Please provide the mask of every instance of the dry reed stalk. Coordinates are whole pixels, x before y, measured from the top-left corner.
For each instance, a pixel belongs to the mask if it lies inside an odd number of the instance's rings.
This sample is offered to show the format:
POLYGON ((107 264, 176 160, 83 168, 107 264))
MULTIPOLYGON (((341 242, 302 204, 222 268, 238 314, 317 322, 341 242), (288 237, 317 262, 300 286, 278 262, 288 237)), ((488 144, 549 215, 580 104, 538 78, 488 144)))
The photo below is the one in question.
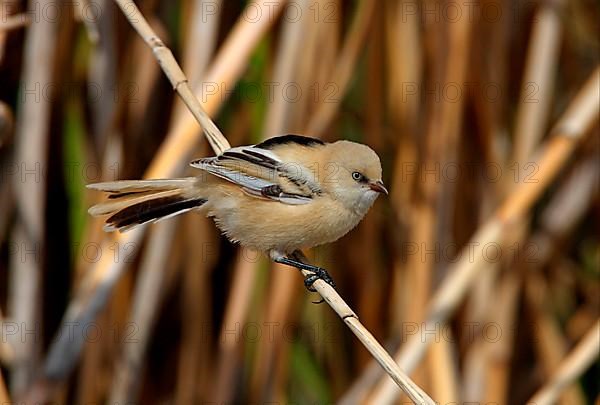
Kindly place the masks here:
MULTIPOLYGON (((332 68, 333 63, 326 67, 321 65, 325 63, 326 56, 318 53, 319 47, 323 45, 327 41, 321 36, 328 31, 321 26, 325 25, 331 25, 332 23, 324 23, 322 19, 314 18, 305 18, 304 25, 305 31, 302 39, 304 51, 303 55, 298 61, 295 74, 301 88, 309 90, 302 93, 295 104, 292 115, 288 121, 288 129, 297 132, 302 133, 306 128, 306 120, 312 113, 320 100, 316 100, 317 96, 321 96, 321 92, 314 94, 315 85, 320 89, 323 87, 321 81, 319 81, 319 72, 325 71, 327 67, 332 68)), ((327 57, 334 58, 333 54, 327 57)))
POLYGON ((177 221, 167 221, 156 225, 152 230, 140 266, 140 273, 136 281, 132 295, 132 304, 126 325, 135 325, 136 333, 134 341, 120 341, 120 352, 115 360, 113 373, 112 386, 109 396, 109 403, 125 403, 137 400, 137 391, 144 361, 144 355, 154 326, 155 318, 159 308, 164 279, 164 270, 167 265, 170 241, 172 241, 177 221))
POLYGON ((561 186, 540 215, 540 221, 542 230, 531 238, 535 240, 535 245, 539 247, 539 260, 535 263, 538 268, 547 262, 556 247, 556 242, 570 233, 592 204, 600 189, 600 159, 598 155, 591 154, 575 167, 567 180, 561 186))
MULTIPOLYGON (((141 312, 147 311, 152 318, 156 315, 152 310, 152 301, 157 300, 151 294, 148 298, 149 303, 147 308, 139 309, 140 305, 132 300, 137 298, 132 292, 142 288, 149 292, 147 284, 153 280, 136 283, 134 272, 126 272, 115 285, 107 302, 106 310, 100 315, 100 321, 105 323, 104 327, 108 329, 112 326, 121 333, 116 334, 114 339, 101 339, 97 342, 86 342, 86 349, 98 344, 100 354, 100 366, 96 371, 96 380, 100 382, 100 392, 101 396, 110 395, 115 379, 115 369, 120 366, 116 363, 121 359, 121 355, 124 345, 127 353, 124 357, 133 364, 130 368, 139 367, 137 371, 141 373, 143 363, 144 353, 138 356, 143 360, 138 362, 133 356, 129 356, 130 352, 135 352, 135 348, 129 352, 127 345, 149 339, 143 335, 152 333, 152 328, 139 333, 140 326, 145 326, 145 319, 141 316, 137 319, 142 319, 141 324, 129 323, 130 315, 135 309, 141 312)), ((170 268, 166 265, 161 270, 170 268)), ((156 254, 157 260, 161 258, 156 254)))
MULTIPOLYGON (((517 315, 515 311, 521 283, 515 275, 501 276, 500 272, 502 265, 508 266, 513 265, 509 256, 502 261, 491 262, 485 272, 481 272, 475 279, 471 288, 467 309, 464 322, 471 325, 478 325, 477 334, 468 333, 463 373, 463 400, 471 402, 485 402, 485 398, 490 398, 501 403, 507 392, 508 374, 508 366, 512 349, 512 335, 504 332, 498 341, 491 341, 483 336, 483 331, 479 325, 497 325, 501 331, 510 330, 515 324, 513 318, 517 315)), ((505 231, 511 235, 521 234, 524 227, 519 222, 511 230, 505 231)), ((481 216, 487 211, 485 206, 480 213, 481 216)), ((504 242, 505 246, 510 246, 509 242, 504 242)))
POLYGON ((548 383, 539 389, 531 398, 527 403, 539 405, 550 405, 556 402, 557 398, 563 391, 567 387, 583 373, 598 357, 600 353, 600 321, 599 319, 580 341, 572 351, 564 358, 548 383))
MULTIPOLYGON (((469 342, 464 358, 463 377, 463 385, 462 389, 464 401, 475 402, 481 402, 484 395, 484 390, 488 384, 484 379, 488 376, 485 372, 486 365, 489 361, 489 350, 486 350, 487 347, 485 339, 473 338, 473 342, 469 342)), ((495 305, 495 301, 489 297, 495 297, 499 266, 495 265, 489 267, 488 271, 482 272, 477 277, 466 301, 465 320, 473 325, 485 325, 495 305)), ((482 207, 480 216, 483 216, 488 207, 482 207)))
POLYGON ((206 137, 214 151, 218 154, 231 147, 226 139, 218 128, 210 118, 198 100, 189 84, 185 75, 179 66, 172 53, 164 44, 155 33, 132 0, 115 0, 133 27, 144 40, 151 49, 164 72, 170 81, 174 89, 181 98, 194 117, 201 126, 206 137))
POLYGON ((485 357, 486 353, 484 349, 484 343, 479 338, 473 342, 468 342, 472 347, 464 356, 462 362, 464 365, 464 369, 462 373, 462 400, 468 403, 477 403, 479 399, 484 397, 485 381, 485 365, 487 360, 485 357))
MULTIPOLYGON (((472 36, 473 48, 471 63, 473 67, 478 66, 483 67, 470 69, 470 80, 479 84, 493 83, 500 89, 508 89, 508 73, 511 63, 509 41, 515 26, 514 21, 505 13, 506 18, 495 20, 477 18, 474 31, 472 36)), ((468 95, 472 98, 473 117, 468 120, 475 125, 481 137, 481 148, 485 162, 492 162, 496 164, 505 165, 507 148, 498 147, 507 142, 506 115, 508 104, 497 99, 492 101, 484 92, 476 91, 468 95)), ((492 5, 499 5, 504 11, 510 7, 506 1, 498 3, 493 0, 485 0, 481 2, 481 7, 488 7, 492 5)), ((493 184, 485 184, 489 187, 493 184)))
MULTIPOLYGON (((441 190, 441 186, 434 176, 419 177, 413 184, 410 180, 406 187, 414 187, 414 200, 409 202, 410 206, 409 210, 411 217, 407 224, 408 231, 404 239, 410 241, 418 246, 420 251, 424 249, 431 249, 435 246, 437 222, 436 207, 441 190)), ((395 320, 396 324, 407 323, 416 324, 425 317, 426 306, 429 299, 433 273, 439 264, 435 259, 433 265, 429 260, 424 260, 422 254, 416 254, 406 257, 405 270, 406 291, 393 291, 397 295, 403 292, 407 305, 401 307, 403 312, 399 318, 395 320)), ((420 168, 416 170, 420 174, 425 167, 433 167, 441 162, 445 161, 444 150, 441 145, 448 141, 449 137, 441 137, 443 126, 449 124, 444 119, 453 118, 443 111, 453 108, 443 100, 438 100, 433 97, 429 97, 424 101, 427 119, 424 130, 423 149, 422 155, 411 162, 419 162, 420 168)), ((426 69, 429 73, 429 80, 434 83, 444 83, 449 77, 462 73, 463 68, 448 69, 448 64, 445 60, 445 53, 441 51, 448 45, 443 41, 449 33, 445 31, 446 26, 442 24, 433 24, 426 27, 425 38, 431 40, 430 47, 433 54, 428 60, 429 64, 426 69)), ((417 369, 412 371, 417 382, 423 384, 427 379, 428 375, 427 364, 423 364, 417 369)))
POLYGON ((235 373, 239 365, 239 354, 241 347, 240 343, 241 339, 232 339, 228 338, 228 333, 238 325, 242 325, 246 319, 258 269, 253 262, 247 259, 244 252, 240 249, 235 269, 234 280, 226 307, 223 323, 218 342, 218 365, 216 375, 214 390, 210 398, 219 403, 231 403, 235 391, 231 389, 235 384, 234 379, 235 373))
POLYGON ((438 362, 435 370, 431 370, 430 374, 431 382, 431 393, 438 403, 443 404, 456 404, 460 403, 461 394, 460 385, 460 374, 458 368, 458 362, 457 360, 458 354, 454 345, 451 339, 442 339, 433 343, 431 348, 432 356, 438 362))
MULTIPOLYGON (((118 356, 118 346, 122 338, 121 331, 128 331, 124 327, 128 311, 127 307, 130 300, 129 291, 133 289, 131 280, 131 276, 126 275, 111 293, 105 309, 94 321, 94 329, 102 332, 102 339, 84 339, 82 350, 83 355, 78 370, 78 381, 76 393, 76 398, 84 402, 91 401, 91 402, 103 400, 109 391, 113 376, 113 369, 112 365, 118 356)), ((52 400, 58 403, 66 402, 69 394, 67 385, 60 385, 52 394, 52 400)))
MULTIPOLYGON (((329 82, 336 67, 337 57, 339 53, 342 29, 343 16, 341 12, 342 8, 341 4, 341 0, 319 0, 318 7, 330 7, 334 10, 330 18, 320 18, 316 20, 317 24, 315 25, 317 40, 315 53, 318 57, 319 63, 313 65, 311 79, 313 85, 319 86, 319 97, 313 99, 307 116, 312 116, 316 110, 318 110, 324 101, 330 101, 323 93, 336 85, 329 82)), ((334 94, 333 98, 339 100, 338 94, 334 94)), ((310 136, 315 136, 311 132, 310 136)))
MULTIPOLYGON (((435 177, 427 176, 417 183, 418 198, 414 208, 411 224, 414 233, 406 237, 422 249, 432 249, 438 244, 446 247, 451 241, 446 230, 451 228, 448 223, 452 218, 454 194, 453 184, 449 182, 439 182, 435 177)), ((456 161, 457 149, 462 121, 462 112, 465 96, 453 101, 444 96, 441 100, 428 98, 429 115, 426 132, 425 149, 422 167, 429 168, 456 161)), ((467 75, 467 62, 469 58, 471 21, 466 17, 450 24, 436 24, 430 27, 430 35, 435 35, 434 45, 436 49, 431 62, 432 82, 447 84, 464 83, 467 75), (448 49, 448 55, 441 49, 448 49), (447 36, 447 43, 442 41, 447 36)), ((402 319, 411 322, 418 322, 425 317, 425 309, 429 299, 431 280, 443 264, 436 260, 431 261, 423 260, 422 255, 411 255, 406 267, 416 282, 409 284, 413 294, 410 306, 406 306, 407 313, 402 319)), ((439 369, 440 360, 435 357, 441 351, 435 351, 428 355, 427 368, 420 369, 422 379, 439 369)), ((435 381, 444 381, 439 376, 435 381)), ((406 97, 405 91, 402 96, 406 97)))
MULTIPOLYGON (((99 341, 95 344, 82 347, 82 354, 76 378, 79 380, 75 394, 78 403, 90 401, 99 401, 102 396, 104 390, 108 386, 102 386, 99 382, 100 378, 100 374, 99 370, 103 370, 102 363, 102 358, 105 356, 99 341)), ((104 330, 109 325, 106 320, 107 316, 99 316, 96 320, 98 326, 104 330)), ((57 402, 58 393, 52 393, 53 400, 57 402)), ((64 389, 61 385, 60 389, 64 389)))
POLYGON ((365 86, 363 94, 369 102, 365 107, 364 123, 363 126, 365 132, 364 139, 374 150, 380 154, 383 152, 384 144, 384 138, 383 134, 386 123, 384 118, 385 110, 385 91, 387 87, 383 73, 385 72, 384 63, 384 21, 385 11, 383 6, 373 8, 371 22, 366 34, 365 43, 362 51, 364 55, 364 69, 366 76, 369 80, 367 86, 365 86))
MULTIPOLYGON (((514 341, 513 343, 514 334, 503 332, 501 338, 495 342, 489 340, 485 341, 487 364, 485 373, 487 377, 483 399, 483 403, 493 402, 502 403, 508 403, 510 371, 514 341)), ((492 298, 496 304, 489 315, 488 324, 492 322, 501 332, 510 331, 517 323, 519 307, 519 295, 521 287, 521 279, 517 275, 509 273, 500 280, 495 297, 492 298)))
POLYGON ((359 3, 353 19, 351 27, 340 53, 336 60, 336 64, 331 76, 328 80, 327 85, 334 85, 336 90, 335 97, 340 102, 322 102, 318 108, 312 115, 307 125, 306 133, 312 136, 319 137, 323 136, 338 109, 342 99, 347 90, 355 66, 361 49, 368 32, 374 11, 376 1, 364 1, 359 3))
MULTIPOLYGON (((385 223, 382 206, 387 200, 381 199, 372 213, 366 216, 349 238, 342 239, 338 249, 348 249, 354 253, 348 256, 352 264, 354 283, 363 287, 357 290, 358 295, 356 307, 363 321, 375 336, 382 336, 388 328, 386 317, 382 316, 382 310, 387 304, 388 287, 385 278, 381 276, 380 269, 384 262, 379 257, 383 243, 383 224, 385 223)), ((385 142, 384 137, 384 97, 385 87, 383 74, 384 70, 383 49, 383 23, 384 11, 382 7, 377 7, 372 18, 371 28, 368 33, 365 46, 365 69, 369 82, 363 93, 366 100, 371 100, 366 105, 363 128, 364 134, 364 142, 369 144, 379 156, 383 156, 385 142)), ((357 364, 364 365, 370 360, 369 354, 361 350, 357 350, 357 364)))
MULTIPOLYGON (((382 226, 381 216, 371 212, 355 229, 352 235, 339 243, 338 249, 343 252, 353 252, 347 256, 348 263, 341 263, 336 266, 344 272, 351 270, 355 273, 349 276, 354 279, 353 284, 361 287, 355 292, 356 302, 355 307, 361 315, 361 319, 375 336, 385 336, 387 329, 386 318, 382 309, 387 303, 385 299, 388 295, 387 282, 381 274, 381 266, 385 266, 385 262, 380 254, 380 250, 384 243, 381 230, 382 226)), ((360 366, 364 366, 370 361, 371 357, 368 353, 360 349, 359 342, 354 343, 356 353, 354 363, 360 366)), ((375 212, 383 209, 381 201, 378 207, 374 208, 375 212)))
MULTIPOLYGON (((532 309, 534 322, 536 326, 534 329, 535 339, 535 348, 537 356, 544 370, 546 380, 550 378, 552 374, 558 367, 562 358, 567 354, 567 346, 565 338, 560 331, 560 328, 556 321, 548 312, 544 307, 548 299, 547 288, 547 284, 543 277, 535 273, 531 273, 527 278, 525 296, 528 306, 532 309)), ((562 394, 558 402, 564 405, 576 405, 585 403, 583 393, 579 387, 575 386, 569 386, 562 394)))
POLYGON ((384 26, 386 34, 387 65, 389 66, 387 80, 389 91, 387 95, 389 110, 394 113, 390 117, 401 130, 400 136, 409 140, 414 136, 418 126, 420 107, 420 96, 419 91, 411 92, 421 87, 423 72, 423 55, 420 34, 420 17, 418 13, 405 13, 402 2, 388 1, 386 5, 384 26), (410 89, 410 98, 408 95, 410 89))
MULTIPOLYGON (((476 381, 465 381, 465 391, 468 395, 467 400, 475 402, 497 401, 504 404, 507 400, 511 354, 513 349, 513 335, 504 332, 499 340, 493 342, 478 334, 477 343, 469 346, 467 356, 469 360, 465 367, 465 374, 472 378, 475 377, 476 381)), ((518 314, 518 301, 521 285, 520 278, 513 274, 503 275, 499 274, 502 266, 509 266, 514 265, 509 256, 503 260, 490 263, 487 270, 478 275, 474 281, 475 285, 472 289, 482 288, 482 292, 472 294, 475 302, 471 306, 482 305, 479 309, 472 310, 470 321, 478 325, 497 325, 498 329, 502 331, 510 330, 516 323, 515 319, 518 314)), ((528 226, 520 222, 510 225, 505 232, 511 241, 503 240, 504 246, 519 246, 528 226)))
MULTIPOLYGON (((71 351, 76 353, 80 350, 82 354, 76 377, 79 381, 75 395, 78 402, 99 401, 105 397, 110 383, 107 376, 112 376, 112 370, 108 369, 109 363, 105 360, 109 355, 109 342, 104 339, 87 344, 80 339, 63 341, 63 350, 66 350, 67 343, 70 343, 69 350, 66 355, 56 357, 50 365, 48 354, 45 366, 50 367, 55 371, 59 369, 68 369, 68 363, 76 361, 76 356, 70 357, 71 351)), ((114 308, 114 303, 116 293, 104 291, 106 302, 101 305, 108 307, 93 320, 101 330, 115 330, 115 324, 111 322, 111 318, 115 315, 108 312, 114 308)), ((86 254, 78 255, 78 261, 75 266, 75 273, 73 279, 73 285, 79 285, 86 284, 90 287, 86 272, 90 265, 86 254)), ((100 244, 104 235, 100 221, 94 221, 88 231, 89 235, 85 240, 100 244)), ((58 402, 57 393, 50 391, 60 389, 59 394, 64 395, 64 386, 57 384, 53 386, 43 386, 47 391, 39 391, 48 398, 52 394, 52 399, 58 402)), ((111 133, 108 140, 107 150, 105 157, 113 156, 112 152, 115 141, 121 140, 116 135, 111 133)), ((91 293, 91 289, 82 291, 74 290, 82 295, 76 298, 80 305, 87 305, 95 300, 87 301, 86 291, 91 293)), ((110 251, 102 250, 102 256, 112 256, 114 260, 123 260, 121 253, 112 255, 110 251)), ((101 249, 114 249, 116 245, 110 244, 101 249)), ((71 321, 78 322, 77 316, 73 314, 71 321)), ((78 329, 76 333, 83 333, 83 329, 78 329)), ((127 314, 128 310, 122 313, 127 314)), ((117 159, 116 163, 121 163, 117 159)), ((105 163, 104 167, 109 167, 105 163)))
POLYGON ((193 215, 189 219, 182 221, 185 227, 186 241, 183 251, 185 265, 183 269, 181 307, 182 316, 181 327, 181 346, 178 357, 177 383, 175 392, 175 403, 196 403, 201 398, 209 398, 214 384, 214 366, 215 362, 213 352, 214 343, 211 334, 207 332, 207 325, 211 324, 213 294, 211 290, 210 276, 216 262, 218 251, 215 247, 218 243, 212 220, 198 215, 193 215))
MULTIPOLYGON (((113 16, 116 8, 109 0, 97 0, 96 4, 104 11, 98 18, 97 25, 100 40, 92 47, 88 71, 88 82, 102 89, 112 89, 117 88, 116 70, 117 66, 117 55, 115 34, 116 26, 113 16)), ((111 149, 109 129, 114 125, 114 115, 120 103, 115 104, 111 97, 103 97, 96 102, 91 103, 93 122, 92 133, 97 147, 101 150, 105 149, 105 155, 110 156, 111 149)), ((124 101, 125 97, 118 97, 120 102, 124 101)), ((144 66, 150 70, 149 64, 144 66)), ((92 87, 91 91, 96 90, 92 87)), ((113 164, 117 162, 109 162, 113 164)))
MULTIPOLYGON (((386 100, 388 104, 387 109, 397 134, 395 164, 391 178, 390 196, 391 206, 400 224, 408 227, 415 215, 411 202, 414 197, 412 182, 405 180, 404 162, 417 162, 417 152, 414 141, 419 121, 421 96, 417 90, 414 95, 407 97, 406 85, 420 88, 422 80, 422 60, 419 17, 418 13, 404 13, 401 2, 392 1, 385 4, 384 20, 387 61, 386 80, 388 87, 386 100)), ((402 322, 410 322, 415 314, 411 311, 403 317, 402 310, 408 307, 407 302, 413 302, 415 294, 420 295, 418 286, 426 284, 427 274, 416 269, 405 263, 396 255, 394 259, 390 302, 391 328, 400 334, 402 322), (421 278, 421 283, 415 280, 421 278)), ((352 403, 366 401, 368 389, 382 374, 376 364, 371 363, 363 374, 364 378, 339 400, 343 403, 352 403)), ((418 304, 414 307, 419 308, 418 304)))
MULTIPOLYGON (((409 302, 403 307, 400 319, 395 322, 401 325, 416 324, 425 317, 427 305, 430 295, 433 267, 419 254, 415 254, 408 256, 404 265, 405 271, 404 280, 409 288, 403 291, 409 302)), ((431 204, 422 201, 413 205, 412 213, 413 217, 411 221, 409 234, 407 239, 421 248, 434 246, 434 231, 435 213, 431 204)), ((423 383, 427 378, 426 364, 413 371, 416 381, 423 383)), ((401 331, 401 337, 403 341, 409 337, 402 335, 407 333, 406 329, 401 331)), ((424 184, 420 185, 419 192, 423 192, 424 184)), ((396 295, 401 291, 395 291, 396 295)), ((435 160, 428 160, 430 163, 435 160)))
MULTIPOLYGON (((469 80, 475 83, 494 83, 501 89, 507 88, 509 52, 508 43, 509 33, 513 28, 509 17, 492 22, 484 18, 477 21, 476 26, 479 30, 472 34, 473 50, 472 65, 482 65, 483 69, 471 69, 469 80)), ((506 167, 506 155, 508 148, 499 147, 506 140, 504 134, 507 133, 504 120, 507 104, 502 102, 490 102, 483 92, 475 91, 468 95, 474 99, 471 104, 475 111, 474 121, 481 138, 483 156, 482 163, 498 165, 504 171, 506 167)), ((482 402, 485 388, 497 383, 489 379, 490 373, 486 372, 486 364, 494 360, 489 358, 490 351, 484 340, 476 338, 474 342, 469 342, 464 355, 462 401, 482 402)), ((468 324, 481 325, 488 321, 490 313, 496 310, 493 297, 497 294, 496 283, 501 264, 497 263, 478 275, 466 301, 464 317, 468 324)), ((482 178, 477 186, 482 189, 480 193, 481 204, 477 214, 478 221, 482 222, 493 213, 493 208, 497 206, 506 195, 506 191, 500 182, 485 183, 482 178)), ((491 1, 484 1, 482 7, 490 5, 491 1)))
POLYGON ((541 3, 535 15, 527 53, 525 68, 515 121, 513 154, 512 159, 520 164, 525 163, 540 142, 546 128, 552 100, 559 52, 561 43, 561 32, 562 24, 559 14, 563 1, 559 0, 552 3, 541 3))
MULTIPOLYGON (((23 246, 34 253, 23 260, 19 254, 12 255, 9 264, 9 287, 8 310, 12 320, 28 330, 33 330, 36 337, 17 340, 14 347, 15 360, 11 369, 11 392, 20 393, 28 387, 34 376, 41 343, 39 325, 40 293, 44 248, 46 189, 46 178, 42 174, 47 168, 47 155, 48 129, 52 104, 50 100, 36 100, 39 94, 22 99, 17 115, 15 131, 15 161, 27 170, 32 170, 34 175, 24 180, 19 176, 15 176, 13 185, 15 200, 19 201, 19 213, 12 240, 15 246, 23 246)), ((39 86, 44 86, 52 83, 52 70, 56 40, 57 23, 48 19, 42 19, 30 27, 26 33, 24 55, 22 81, 22 88, 25 93, 39 86)), ((32 7, 46 8, 52 1, 34 1, 32 7)))
POLYGON ((207 68, 216 47, 221 11, 224 5, 223 0, 196 0, 191 4, 192 10, 188 25, 187 34, 184 36, 186 43, 183 55, 183 65, 186 72, 192 88, 196 88, 201 84, 201 80, 207 68))
POLYGON ((65 333, 60 334, 51 344, 45 361, 43 370, 31 392, 37 401, 44 401, 69 374, 81 352, 84 342, 83 329, 95 320, 98 314, 106 305, 115 284, 122 274, 127 262, 137 254, 143 234, 140 230, 134 230, 124 235, 120 235, 105 239, 99 246, 98 251, 102 253, 89 275, 82 280, 73 297, 69 303, 63 319, 63 325, 73 325, 73 338, 65 333))
MULTIPOLYGON (((400 228, 404 230, 400 239, 402 243, 412 239, 416 230, 413 221, 416 216, 414 210, 415 188, 410 176, 406 176, 406 163, 418 163, 417 139, 422 113, 420 92, 416 90, 414 95, 408 96, 407 85, 417 89, 421 88, 423 77, 423 56, 420 29, 419 13, 404 13, 402 7, 404 3, 395 1, 388 2, 391 11, 386 12, 386 27, 388 63, 388 76, 386 82, 389 82, 388 109, 396 133, 394 165, 390 189, 390 204, 400 228)), ((391 330, 395 336, 400 336, 404 333, 402 327, 413 320, 414 312, 407 310, 413 306, 413 298, 419 291, 413 290, 413 286, 426 284, 427 273, 419 273, 399 253, 393 256, 392 285, 389 299, 391 330), (417 284, 416 279, 426 279, 417 284)), ((367 381, 376 378, 374 374, 378 371, 372 364, 365 373, 365 382, 358 385, 363 390, 354 390, 343 396, 349 402, 354 400, 362 402, 368 393, 368 389, 373 386, 367 381)), ((438 399, 437 393, 433 396, 438 399)))
MULTIPOLYGON (((182 34, 185 46, 183 52, 182 61, 183 69, 187 74, 190 85, 194 90, 201 85, 201 80, 206 71, 212 56, 216 47, 221 12, 223 5, 223 0, 196 0, 186 5, 192 10, 188 10, 190 15, 189 20, 186 25, 186 31, 182 34)), ((171 122, 172 125, 181 120, 183 114, 187 114, 180 100, 176 100, 173 115, 171 122)))
MULTIPOLYGON (((277 54, 273 69, 273 81, 281 85, 289 83, 297 83, 299 72, 298 66, 305 55, 306 50, 304 40, 310 22, 308 6, 308 0, 295 0, 290 4, 296 4, 304 17, 298 21, 292 20, 287 20, 282 24, 281 38, 278 45, 277 54)), ((283 93, 277 92, 271 101, 268 105, 263 132, 263 139, 267 139, 289 131, 293 115, 298 114, 295 110, 296 106, 296 101, 288 98, 283 93)), ((303 88, 304 83, 300 83, 300 88, 303 88)))
MULTIPOLYGON (((146 116, 152 109, 156 96, 152 93, 156 92, 156 86, 162 78, 161 68, 155 61, 155 57, 144 41, 136 35, 129 44, 127 52, 131 55, 123 69, 126 73, 125 83, 120 85, 126 90, 124 96, 119 98, 115 116, 127 116, 127 121, 122 130, 129 140, 129 144, 142 143, 142 137, 146 136, 148 129, 144 124, 147 120, 146 116), (128 93, 133 89, 130 100, 128 93)), ((159 18, 150 15, 149 20, 158 35, 163 38, 168 34, 159 18)))
MULTIPOLYGON (((421 98, 420 94, 417 90, 412 95, 412 90, 421 88, 423 72, 423 56, 418 13, 403 13, 402 2, 392 1, 387 3, 390 9, 386 14, 385 22, 388 62, 388 75, 386 81, 389 85, 388 96, 388 110, 394 126, 397 130, 395 166, 393 172, 390 190, 395 214, 403 224, 409 223, 411 216, 409 212, 414 195, 411 181, 406 181, 404 163, 409 162, 417 162, 416 138, 421 110, 420 106, 421 98), (411 96, 407 95, 410 86, 411 96)), ((399 300, 406 296, 401 290, 407 285, 401 281, 402 268, 394 271, 395 283, 391 302, 392 314, 405 306, 399 300)), ((397 322, 401 318, 399 314, 393 318, 393 322, 397 322)))
MULTIPOLYGON (((444 95, 439 108, 439 115, 432 117, 432 124, 429 128, 426 141, 429 152, 429 161, 424 161, 427 168, 439 163, 442 168, 447 164, 454 164, 458 158, 458 146, 462 139, 463 114, 466 101, 466 96, 459 97, 456 101, 444 95)), ((423 186, 425 205, 430 204, 431 226, 429 238, 424 240, 426 247, 434 248, 438 245, 445 247, 455 242, 451 231, 453 227, 455 207, 457 182, 426 182, 423 186)), ((443 86, 455 84, 461 85, 468 81, 468 70, 472 44, 471 35, 473 20, 464 16, 457 21, 445 24, 447 32, 447 55, 440 51, 445 64, 443 80, 443 86)), ((436 355, 444 353, 438 350, 434 350, 427 355, 428 376, 441 384, 447 379, 442 376, 431 377, 431 375, 440 372, 444 373, 439 365, 443 359, 439 359, 436 355)), ((438 276, 449 267, 447 262, 433 260, 429 267, 430 277, 438 276)), ((458 0, 448 3, 457 7, 461 7, 461 2, 458 0)), ((444 386, 440 386, 437 390, 444 390, 444 386)), ((458 395, 457 391, 449 394, 458 395)), ((428 306, 426 301, 422 307, 428 306)))
MULTIPOLYGON (((278 401, 276 391, 278 387, 288 385, 284 382, 288 372, 276 373, 277 362, 283 357, 287 357, 290 345, 284 338, 284 333, 275 333, 268 339, 262 339, 258 347, 256 356, 257 360, 252 368, 250 380, 250 398, 251 402, 278 401)), ((276 264, 270 266, 272 282, 267 292, 268 296, 265 300, 266 309, 260 316, 262 325, 289 325, 295 320, 290 318, 297 306, 300 290, 298 286, 298 275, 287 266, 276 264)))
MULTIPOLYGON (((553 136, 538 152, 536 161, 538 172, 536 183, 520 183, 489 220, 482 225, 473 236, 468 246, 475 246, 472 252, 459 252, 459 260, 453 265, 449 275, 432 297, 423 329, 430 330, 444 323, 456 309, 473 281, 485 265, 484 260, 483 248, 488 243, 501 241, 506 227, 521 217, 527 212, 558 173, 579 142, 598 119, 597 112, 600 107, 600 97, 597 90, 600 85, 600 68, 596 68, 551 132, 553 136)), ((396 356, 398 362, 404 370, 412 371, 422 358, 431 342, 430 335, 426 335, 424 340, 417 338, 409 339, 396 356)), ((373 399, 378 404, 391 403, 399 393, 388 381, 382 381, 376 389, 373 399)))
MULTIPOLYGON (((390 377, 393 382, 416 404, 434 404, 434 401, 424 392, 408 377, 368 330, 363 326, 358 317, 333 288, 322 280, 317 280, 314 285, 315 289, 338 315, 356 336, 390 377)), ((306 277, 312 273, 303 269, 302 274, 306 277)))

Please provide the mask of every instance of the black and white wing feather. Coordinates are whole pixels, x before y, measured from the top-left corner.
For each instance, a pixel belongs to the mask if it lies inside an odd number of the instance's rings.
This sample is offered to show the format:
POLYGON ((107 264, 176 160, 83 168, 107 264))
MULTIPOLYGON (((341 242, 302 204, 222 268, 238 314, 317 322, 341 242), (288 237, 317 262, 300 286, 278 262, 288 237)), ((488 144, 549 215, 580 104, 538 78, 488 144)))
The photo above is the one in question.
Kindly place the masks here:
POLYGON ((283 162, 273 151, 255 146, 243 146, 229 149, 216 157, 205 158, 192 161, 190 165, 238 185, 247 193, 254 196, 276 200, 286 204, 296 205, 310 203, 315 196, 321 194, 321 190, 315 179, 313 172, 301 164, 293 162, 283 162))

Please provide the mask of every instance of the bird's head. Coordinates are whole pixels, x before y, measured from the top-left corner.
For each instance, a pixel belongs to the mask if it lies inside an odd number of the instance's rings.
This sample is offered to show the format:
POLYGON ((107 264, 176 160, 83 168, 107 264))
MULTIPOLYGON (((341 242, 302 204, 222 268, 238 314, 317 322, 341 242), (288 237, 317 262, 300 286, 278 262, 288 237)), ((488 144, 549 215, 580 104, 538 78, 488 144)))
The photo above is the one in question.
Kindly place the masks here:
POLYGON ((348 141, 338 141, 330 145, 327 167, 324 168, 322 181, 326 189, 349 209, 360 215, 365 215, 380 193, 388 194, 382 180, 382 169, 379 157, 372 149, 365 145, 348 141))

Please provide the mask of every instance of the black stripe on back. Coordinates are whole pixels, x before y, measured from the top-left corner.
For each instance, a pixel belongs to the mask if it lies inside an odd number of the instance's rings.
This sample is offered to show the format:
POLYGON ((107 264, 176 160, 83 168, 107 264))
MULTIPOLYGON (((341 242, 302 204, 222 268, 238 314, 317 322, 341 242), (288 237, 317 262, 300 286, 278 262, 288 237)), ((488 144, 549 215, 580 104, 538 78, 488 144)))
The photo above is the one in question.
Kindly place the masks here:
POLYGON ((266 167, 274 170, 275 166, 273 162, 278 163, 270 159, 264 159, 256 157, 254 154, 249 154, 238 152, 225 151, 223 154, 219 155, 217 159, 232 158, 249 162, 261 166, 266 167))
POLYGON ((268 139, 259 144, 255 145, 256 148, 267 149, 271 149, 280 145, 286 144, 293 143, 304 146, 311 147, 323 145, 326 143, 316 138, 292 134, 286 134, 288 135, 279 136, 268 139))
POLYGON ((207 201, 201 198, 193 199, 187 199, 177 196, 165 197, 153 199, 132 205, 121 210, 108 218, 106 222, 118 228, 124 227, 129 225, 140 224, 166 216, 184 210, 200 206, 207 201))
POLYGON ((279 162, 269 157, 257 152, 253 151, 250 149, 244 149, 245 153, 260 159, 260 160, 268 163, 274 166, 278 165, 280 163, 279 162))
POLYGON ((124 197, 128 197, 133 195, 136 194, 141 194, 147 192, 151 190, 144 190, 140 191, 122 192, 116 192, 112 194, 108 195, 108 199, 116 199, 124 197))

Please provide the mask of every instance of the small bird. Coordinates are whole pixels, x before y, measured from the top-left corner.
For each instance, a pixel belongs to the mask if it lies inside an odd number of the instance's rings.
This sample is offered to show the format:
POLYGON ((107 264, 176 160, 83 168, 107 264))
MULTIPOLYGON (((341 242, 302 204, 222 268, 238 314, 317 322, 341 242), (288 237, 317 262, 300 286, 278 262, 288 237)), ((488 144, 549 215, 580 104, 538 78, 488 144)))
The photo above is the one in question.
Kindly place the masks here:
POLYGON ((218 156, 194 160, 189 165, 202 171, 199 176, 175 179, 129 180, 89 184, 88 188, 108 192, 107 200, 90 208, 89 213, 94 216, 109 215, 104 230, 109 231, 124 231, 193 210, 199 211, 214 219, 216 224, 228 239, 245 247, 267 253, 273 261, 310 271, 311 275, 304 280, 309 291, 314 291, 313 283, 319 278, 334 286, 333 280, 324 269, 308 264, 301 250, 332 242, 342 237, 359 223, 381 193, 388 193, 382 181, 382 169, 379 156, 366 145, 343 140, 328 144, 318 139, 299 135, 286 135, 272 138, 255 145, 230 148, 218 156))

